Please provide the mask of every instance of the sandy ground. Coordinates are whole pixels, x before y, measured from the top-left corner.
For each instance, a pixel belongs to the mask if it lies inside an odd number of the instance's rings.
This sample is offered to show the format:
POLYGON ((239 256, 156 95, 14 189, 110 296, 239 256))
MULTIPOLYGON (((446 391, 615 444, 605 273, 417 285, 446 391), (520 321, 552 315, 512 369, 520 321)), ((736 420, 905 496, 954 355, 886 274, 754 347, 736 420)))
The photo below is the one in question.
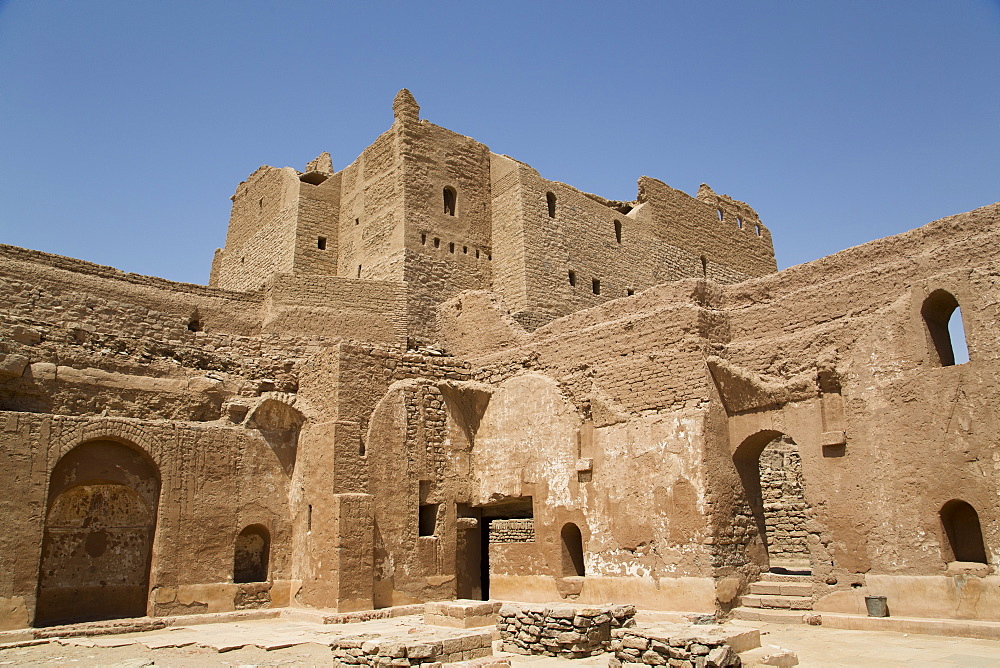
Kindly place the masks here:
MULTIPOLYGON (((327 638, 360 630, 388 635, 411 632, 422 625, 414 617, 390 621, 371 622, 334 627, 272 620, 180 627, 154 632, 55 640, 32 646, 0 649, 0 665, 35 666, 115 666, 133 668, 148 666, 330 666, 332 659, 329 645, 303 639, 311 633, 327 638), (259 642, 273 648, 269 650, 252 645, 228 649, 243 642, 259 642), (281 647, 283 636, 291 646, 281 647), (183 646, 166 646, 172 642, 183 646)), ((849 631, 806 626, 787 626, 744 622, 737 625, 760 629, 762 643, 796 651, 801 666, 951 667, 976 668, 1000 665, 1000 641, 869 631, 849 631)), ((555 665, 603 668, 607 666, 608 655, 573 661, 549 658, 508 655, 513 665, 537 668, 555 665)))

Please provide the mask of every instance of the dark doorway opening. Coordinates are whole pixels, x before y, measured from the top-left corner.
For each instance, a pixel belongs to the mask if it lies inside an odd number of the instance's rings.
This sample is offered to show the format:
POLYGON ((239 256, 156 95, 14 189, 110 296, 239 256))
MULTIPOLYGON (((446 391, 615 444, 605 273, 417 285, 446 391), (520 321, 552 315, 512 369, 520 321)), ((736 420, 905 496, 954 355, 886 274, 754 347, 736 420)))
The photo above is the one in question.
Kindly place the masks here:
POLYGON ((503 544, 513 542, 534 542, 532 497, 519 497, 483 506, 473 507, 460 504, 457 509, 459 528, 457 557, 458 561, 457 568, 458 579, 457 594, 460 598, 488 600, 490 595, 490 572, 497 565, 495 552, 502 549, 503 544), (530 524, 532 529, 529 533, 524 530, 523 524, 530 524))
POLYGON ((562 559, 562 576, 585 576, 585 569, 583 545, 581 531, 575 523, 568 523, 563 526, 561 531, 562 559))

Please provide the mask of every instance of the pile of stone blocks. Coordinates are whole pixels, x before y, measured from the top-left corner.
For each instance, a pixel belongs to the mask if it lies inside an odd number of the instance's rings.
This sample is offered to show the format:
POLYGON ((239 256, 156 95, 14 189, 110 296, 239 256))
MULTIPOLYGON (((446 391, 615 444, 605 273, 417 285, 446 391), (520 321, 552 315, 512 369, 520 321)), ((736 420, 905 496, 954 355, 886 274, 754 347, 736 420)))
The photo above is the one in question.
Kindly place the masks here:
POLYGON ((567 658, 583 658, 608 651, 611 639, 612 630, 634 626, 635 605, 578 606, 534 604, 508 604, 499 607, 497 623, 504 651, 520 654, 534 654, 567 658))
POLYGON ((619 668, 630 665, 669 666, 679 668, 720 668, 741 665, 740 653, 760 646, 759 631, 752 629, 731 630, 720 627, 702 627, 680 624, 654 628, 625 628, 613 630, 610 648, 614 655, 609 664, 609 668, 619 668))
POLYGON ((400 637, 386 637, 362 635, 339 639, 332 648, 334 666, 371 666, 375 668, 384 668, 422 665, 426 668, 441 668, 443 664, 464 662, 492 656, 492 630, 476 632, 466 632, 452 636, 400 637))

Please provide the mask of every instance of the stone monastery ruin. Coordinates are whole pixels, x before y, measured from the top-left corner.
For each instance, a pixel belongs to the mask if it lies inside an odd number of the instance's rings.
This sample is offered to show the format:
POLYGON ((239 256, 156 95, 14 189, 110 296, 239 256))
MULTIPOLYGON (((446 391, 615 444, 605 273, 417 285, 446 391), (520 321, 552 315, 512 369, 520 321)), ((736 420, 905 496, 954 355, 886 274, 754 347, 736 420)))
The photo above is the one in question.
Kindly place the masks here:
POLYGON ((863 613, 865 594, 886 595, 894 615, 1000 620, 1000 393, 1000 205, 993 204, 778 273, 770 233, 750 206, 702 186, 695 197, 643 176, 634 202, 610 201, 543 178, 533 168, 420 118, 415 99, 404 89, 393 104, 395 120, 353 163, 336 172, 326 152, 301 171, 263 166, 236 188, 225 247, 216 253, 208 287, 173 282, 7 245, 0 248, 0 629, 90 620, 296 606, 352 611, 455 598, 630 604, 646 609, 745 615, 768 609, 863 613), (960 309, 970 361, 956 364, 949 325, 960 309))

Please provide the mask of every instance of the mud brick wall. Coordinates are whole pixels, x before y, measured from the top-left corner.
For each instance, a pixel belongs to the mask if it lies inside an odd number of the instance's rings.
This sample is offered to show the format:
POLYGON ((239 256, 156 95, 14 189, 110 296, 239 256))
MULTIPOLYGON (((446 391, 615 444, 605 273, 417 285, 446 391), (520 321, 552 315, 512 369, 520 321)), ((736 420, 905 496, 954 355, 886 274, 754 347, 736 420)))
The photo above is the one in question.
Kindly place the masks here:
POLYGON ((233 197, 233 205, 225 248, 216 252, 209 285, 229 290, 250 291, 258 289, 275 272, 289 272, 293 269, 299 188, 300 183, 297 172, 291 168, 277 168, 262 166, 238 186, 233 197))
POLYGON ((489 523, 489 543, 493 544, 508 543, 523 543, 535 541, 534 519, 491 519, 489 523))

